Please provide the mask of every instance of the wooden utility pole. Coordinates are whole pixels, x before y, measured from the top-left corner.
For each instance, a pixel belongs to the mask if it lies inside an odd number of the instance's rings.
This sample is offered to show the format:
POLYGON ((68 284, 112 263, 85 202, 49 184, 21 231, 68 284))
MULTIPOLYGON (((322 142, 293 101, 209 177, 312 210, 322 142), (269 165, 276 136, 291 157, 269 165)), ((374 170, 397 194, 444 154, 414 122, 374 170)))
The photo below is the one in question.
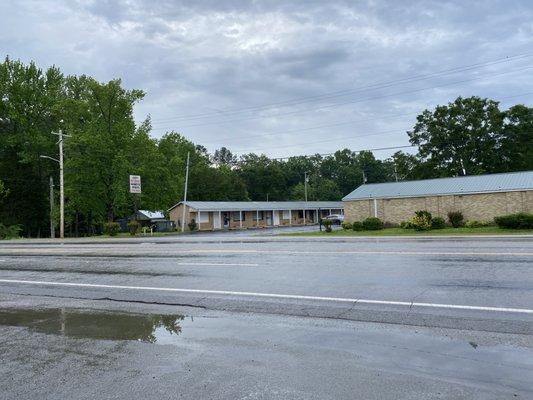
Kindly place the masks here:
POLYGON ((186 205, 187 199, 188 179, 189 174, 189 170, 190 152, 187 153, 186 172, 185 180, 184 195, 183 205, 181 231, 184 232, 185 228, 186 205))
POLYGON ((50 176, 49 183, 49 187, 50 191, 49 195, 50 205, 50 234, 51 238, 55 238, 55 230, 53 214, 54 204, 54 187, 53 178, 54 177, 50 176))

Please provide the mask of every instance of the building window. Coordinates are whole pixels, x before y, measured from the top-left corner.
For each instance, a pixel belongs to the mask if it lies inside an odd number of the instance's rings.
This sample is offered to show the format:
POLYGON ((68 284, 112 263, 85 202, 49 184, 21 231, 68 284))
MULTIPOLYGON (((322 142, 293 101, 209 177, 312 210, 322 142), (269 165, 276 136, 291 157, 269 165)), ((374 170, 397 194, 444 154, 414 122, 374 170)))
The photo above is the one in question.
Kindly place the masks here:
POLYGON ((291 216, 291 214, 290 210, 283 210, 282 219, 285 220, 289 220, 291 216))
POLYGON ((298 218, 302 219, 304 218, 304 214, 303 210, 299 210, 298 213, 298 218))
POLYGON ((209 216, 208 212, 200 212, 199 215, 198 221, 196 222, 203 223, 208 223, 209 221, 209 216))
MULTIPOLYGON (((232 212, 232 220, 237 222, 240 221, 240 213, 238 212, 232 212)), ((242 212, 242 221, 245 221, 245 217, 246 213, 244 212, 242 212)))
POLYGON ((263 211, 258 211, 260 212, 254 212, 253 215, 253 219, 254 221, 263 220, 263 211))

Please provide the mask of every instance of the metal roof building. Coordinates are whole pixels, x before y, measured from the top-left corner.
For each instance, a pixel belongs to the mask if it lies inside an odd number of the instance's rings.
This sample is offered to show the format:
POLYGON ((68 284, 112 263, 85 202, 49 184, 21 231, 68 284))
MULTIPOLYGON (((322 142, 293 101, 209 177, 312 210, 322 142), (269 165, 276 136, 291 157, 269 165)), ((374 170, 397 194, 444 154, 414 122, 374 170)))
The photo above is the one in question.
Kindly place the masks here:
MULTIPOLYGON (((192 209, 199 211, 251 211, 292 210, 297 210, 336 209, 342 209, 343 205, 341 201, 262 201, 187 201, 186 204, 192 209)), ((184 202, 180 202, 172 207, 169 211, 176 207, 184 202)))
POLYGON ((397 223, 410 219, 416 210, 429 210, 433 215, 445 218, 450 211, 459 211, 463 213, 466 219, 489 221, 496 216, 517 212, 533 212, 533 171, 522 172, 504 173, 411 181, 370 184, 361 185, 348 195, 344 197, 346 221, 355 221, 363 219, 369 216, 376 216, 387 222, 397 223))
POLYGON ((342 214, 344 205, 342 201, 217 201, 188 201, 178 203, 169 209, 170 218, 179 227, 183 229, 193 221, 198 224, 198 230, 209 230, 254 228, 274 226, 318 224, 319 219, 330 214, 342 214))
POLYGON ((411 181, 370 184, 362 185, 343 198, 343 201, 374 198, 393 198, 449 195, 459 195, 479 193, 489 193, 528 190, 533 190, 533 171, 524 171, 526 172, 503 173, 486 175, 468 176, 411 181))

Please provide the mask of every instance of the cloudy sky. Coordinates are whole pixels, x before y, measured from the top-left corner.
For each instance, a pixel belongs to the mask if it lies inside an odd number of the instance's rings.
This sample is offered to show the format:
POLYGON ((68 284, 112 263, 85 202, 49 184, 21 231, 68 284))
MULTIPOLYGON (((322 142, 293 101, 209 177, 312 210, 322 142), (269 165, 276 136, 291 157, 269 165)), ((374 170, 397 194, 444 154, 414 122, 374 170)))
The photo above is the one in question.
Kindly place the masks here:
MULTIPOLYGON (((68 74, 89 74, 102 81, 120 77, 126 87, 143 89, 147 95, 134 111, 138 122, 151 114, 155 138, 172 129, 212 150, 225 145, 236 153, 259 152, 275 157, 330 152, 346 147, 356 150, 408 145, 406 130, 412 127, 416 114, 426 108, 451 101, 458 96, 480 95, 501 101, 503 107, 518 103, 533 104, 533 1, 445 1, 341 1, 246 1, 232 0, 195 1, 153 0, 51 1, 0 0, 0 53, 27 62, 34 59, 42 68, 55 64, 68 74)), ((393 151, 376 151, 377 157, 385 157, 393 151)))

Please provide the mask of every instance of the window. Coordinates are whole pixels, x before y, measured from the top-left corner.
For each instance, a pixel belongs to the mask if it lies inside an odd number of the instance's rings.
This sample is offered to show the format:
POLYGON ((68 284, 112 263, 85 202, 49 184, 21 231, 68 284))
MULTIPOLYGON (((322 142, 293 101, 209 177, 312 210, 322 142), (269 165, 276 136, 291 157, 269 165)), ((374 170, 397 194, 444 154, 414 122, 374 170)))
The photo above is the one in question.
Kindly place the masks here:
MULTIPOLYGON (((232 212, 232 220, 235 221, 240 221, 240 213, 238 212, 232 212)), ((242 221, 245 221, 245 212, 242 212, 242 221)))
POLYGON ((299 210, 298 213, 298 218, 303 219, 304 217, 304 215, 303 210, 299 210))
POLYGON ((207 212, 200 212, 199 215, 198 221, 196 222, 203 223, 208 223, 209 221, 209 213, 207 212))
POLYGON ((253 212, 253 219, 254 221, 263 220, 263 211, 258 211, 260 212, 253 212))
POLYGON ((289 220, 291 215, 291 214, 290 210, 283 210, 282 219, 285 220, 289 220))

